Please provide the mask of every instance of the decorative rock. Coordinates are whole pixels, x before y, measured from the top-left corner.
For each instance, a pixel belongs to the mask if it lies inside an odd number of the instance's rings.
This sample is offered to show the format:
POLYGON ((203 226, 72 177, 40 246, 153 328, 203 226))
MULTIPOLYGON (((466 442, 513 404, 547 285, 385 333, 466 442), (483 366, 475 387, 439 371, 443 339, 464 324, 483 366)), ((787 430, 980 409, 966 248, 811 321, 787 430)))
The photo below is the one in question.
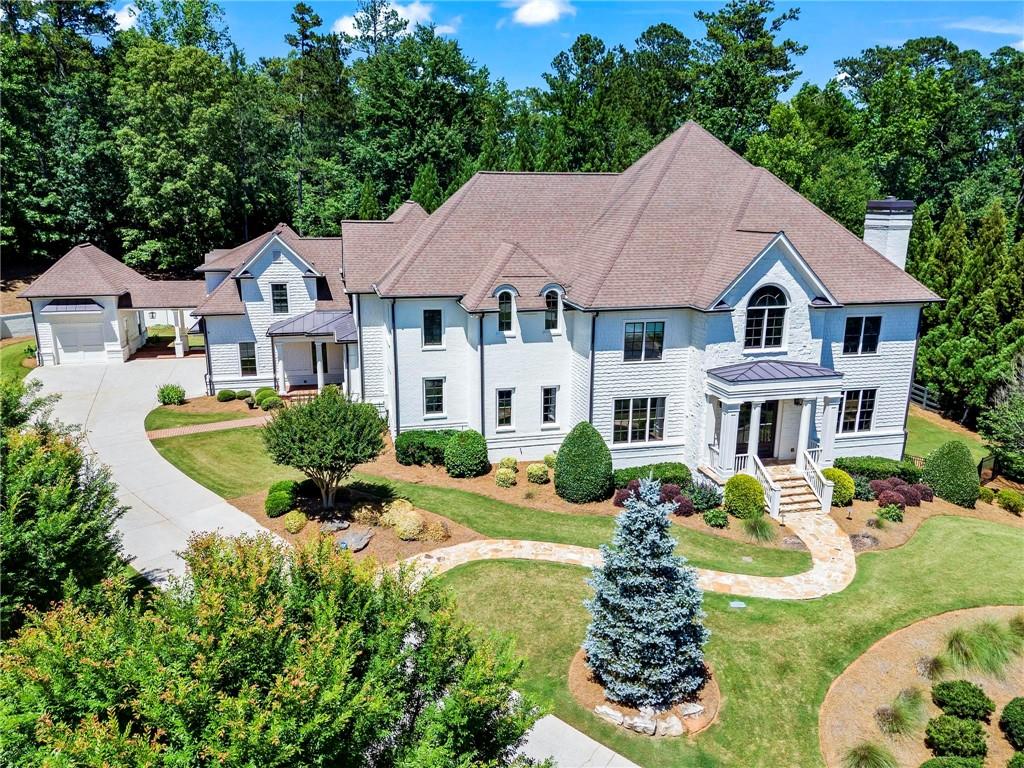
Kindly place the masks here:
POLYGON ((747 607, 745 602, 738 600, 732 600, 729 604, 730 608, 742 609, 747 607))
POLYGON ((654 735, 656 731, 656 723, 654 719, 643 715, 637 716, 628 716, 623 719, 622 725, 629 729, 645 735, 654 735))
POLYGON ((373 531, 366 531, 361 533, 351 532, 339 537, 336 546, 342 550, 346 549, 355 552, 360 551, 366 547, 373 536, 373 531))
POLYGON ((741 561, 746 563, 750 563, 754 562, 754 558, 750 556, 742 556, 741 561))
POLYGON ((694 717, 703 714, 705 710, 704 706, 698 703, 692 702, 680 704, 678 708, 683 717, 694 717))
POLYGON ((623 723, 624 717, 622 713, 612 707, 603 704, 595 707, 594 710, 595 714, 617 725, 622 725, 623 723))
POLYGON ((684 732, 684 727, 680 719, 676 715, 669 714, 668 716, 659 720, 657 724, 657 736, 673 737, 682 735, 684 732))
POLYGON ((321 524, 320 529, 323 533, 333 533, 350 528, 350 523, 345 520, 337 519, 327 521, 321 524))

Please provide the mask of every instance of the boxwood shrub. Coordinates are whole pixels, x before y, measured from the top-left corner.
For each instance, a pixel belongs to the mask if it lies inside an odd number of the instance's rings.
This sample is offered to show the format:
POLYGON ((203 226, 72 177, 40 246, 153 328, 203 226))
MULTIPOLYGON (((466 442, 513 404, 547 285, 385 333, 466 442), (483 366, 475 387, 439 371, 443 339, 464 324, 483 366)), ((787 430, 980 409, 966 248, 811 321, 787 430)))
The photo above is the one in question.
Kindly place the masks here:
POLYGON ((299 483, 292 480, 282 480, 276 482, 271 485, 268 491, 268 495, 280 492, 285 492, 293 499, 298 495, 299 489, 299 483))
POLYGON ((556 455, 554 481, 556 493, 562 498, 575 503, 584 503, 607 499, 611 494, 613 487, 613 475, 611 454, 602 437, 589 422, 579 422, 567 435, 556 455))
POLYGON ((480 476, 490 471, 486 442, 482 434, 474 430, 464 430, 456 433, 447 443, 444 454, 444 464, 449 476, 457 478, 466 478, 480 476))
POLYGON ((1024 751, 1024 697, 1016 697, 1006 704, 999 719, 999 726, 1008 741, 1015 750, 1024 751))
POLYGON ((239 400, 245 400, 252 396, 252 392, 244 389, 240 389, 235 391, 235 398, 239 400))
POLYGON ((456 430, 413 430, 400 433, 395 441, 396 460, 402 465, 426 465, 443 466, 445 449, 452 437, 456 434, 456 430))
POLYGON ((260 407, 265 411, 275 410, 284 407, 284 403, 283 399, 275 395, 274 395, 263 398, 260 402, 260 407))
POLYGON ((838 507, 845 507, 850 505, 854 499, 855 487, 853 478, 846 472, 840 469, 833 467, 829 467, 822 471, 823 476, 828 480, 832 481, 834 485, 832 499, 832 505, 838 507))
POLYGON ((261 403, 266 397, 277 396, 277 391, 271 387, 260 387, 253 394, 254 399, 256 400, 257 404, 261 403))
POLYGON ((555 466, 557 457, 557 452, 553 452, 545 455, 543 459, 544 464, 548 467, 553 470, 555 466))
POLYGON ((996 495, 996 500, 999 506, 1018 517, 1024 515, 1024 494, 1013 489, 1007 488, 1003 488, 996 495))
POLYGON ((516 472, 507 467, 501 467, 496 471, 495 478, 495 483, 498 487, 507 488, 516 485, 516 472))
POLYGON ((748 519, 764 513, 765 498, 763 489, 757 479, 750 475, 742 474, 737 474, 727 480, 724 495, 724 508, 726 512, 740 519, 748 519))
POLYGON ((996 492, 992 489, 982 485, 979 489, 979 500, 988 504, 994 503, 996 496, 996 492))
POLYGON ((664 484, 671 484, 687 488, 692 482, 692 476, 690 470, 685 464, 678 462, 663 462, 645 465, 614 470, 614 482, 615 488, 625 488, 631 480, 645 479, 650 476, 664 484))
POLYGON ((289 511, 294 505, 294 497, 289 493, 282 491, 278 491, 267 495, 265 502, 265 511, 268 517, 274 518, 282 515, 289 511))
POLYGON ((942 757, 933 757, 921 764, 919 768, 984 768, 984 762, 982 758, 972 758, 953 756, 944 756, 942 757))
POLYGON ((509 469, 514 473, 518 473, 518 463, 515 457, 503 457, 498 463, 499 468, 509 469))
POLYGON ((868 480, 877 479, 883 479, 895 476, 899 477, 908 483, 920 482, 922 474, 920 469, 909 460, 900 461, 876 456, 857 456, 855 457, 839 457, 834 462, 834 466, 855 477, 860 476, 868 480))
POLYGON ((979 721, 962 719, 944 714, 929 721, 926 727, 925 745, 937 756, 985 757, 987 753, 985 734, 979 721))
POLYGON ((983 720, 987 721, 993 712, 995 707, 993 702, 980 687, 966 680, 952 680, 936 683, 932 689, 932 700, 945 714, 964 719, 983 720))
POLYGON ((549 482, 549 470, 547 465, 543 463, 533 463, 528 465, 527 470, 527 478, 530 483, 539 484, 545 484, 549 482))
POLYGON ((217 392, 216 399, 220 402, 227 402, 232 401, 236 399, 236 391, 228 389, 224 389, 217 392))
POLYGON ((931 487, 936 495, 954 504, 968 508, 974 508, 979 494, 979 479, 976 467, 967 445, 959 441, 950 441, 936 449, 927 457, 922 478, 925 483, 931 487))

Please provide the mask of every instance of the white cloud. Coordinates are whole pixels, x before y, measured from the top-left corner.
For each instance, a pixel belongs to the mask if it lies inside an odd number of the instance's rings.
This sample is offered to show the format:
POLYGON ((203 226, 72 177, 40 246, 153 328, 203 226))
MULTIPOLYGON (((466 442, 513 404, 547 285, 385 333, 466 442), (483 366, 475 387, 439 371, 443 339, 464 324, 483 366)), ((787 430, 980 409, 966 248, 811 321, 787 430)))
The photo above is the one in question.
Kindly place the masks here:
POLYGON ((342 35, 340 34, 355 35, 356 31, 354 16, 348 15, 339 18, 333 23, 331 29, 332 33, 342 35))
POLYGON ((1024 21, 1004 19, 984 16, 977 16, 951 21, 945 24, 946 29, 958 29, 993 35, 1012 36, 1018 38, 1011 45, 1018 50, 1024 50, 1024 21))
POLYGON ((512 18, 515 23, 527 26, 539 26, 549 24, 557 21, 565 15, 575 16, 576 8, 567 0, 512 0, 505 3, 506 7, 515 8, 512 18))
POLYGON ((117 30, 122 31, 129 29, 135 26, 138 20, 138 9, 136 5, 132 3, 127 3, 119 9, 115 11, 114 15, 115 25, 117 30))
POLYGON ((437 26, 435 30, 437 34, 451 35, 456 34, 463 21, 461 14, 453 17, 446 22, 437 26))
MULTIPOLYGON (((433 23, 434 4, 422 2, 418 0, 413 0, 407 4, 393 3, 392 7, 402 19, 408 22, 409 31, 417 24, 427 25, 433 23)), ((347 15, 339 18, 332 24, 331 31, 337 34, 356 35, 354 16, 347 15)), ((460 15, 452 18, 436 27, 436 33, 441 34, 455 34, 462 23, 462 16, 460 15)))
POLYGON ((433 4, 420 2, 420 0, 415 0, 407 5, 402 5, 395 2, 392 6, 401 18, 409 22, 409 26, 412 27, 416 24, 430 24, 434 8, 433 4))

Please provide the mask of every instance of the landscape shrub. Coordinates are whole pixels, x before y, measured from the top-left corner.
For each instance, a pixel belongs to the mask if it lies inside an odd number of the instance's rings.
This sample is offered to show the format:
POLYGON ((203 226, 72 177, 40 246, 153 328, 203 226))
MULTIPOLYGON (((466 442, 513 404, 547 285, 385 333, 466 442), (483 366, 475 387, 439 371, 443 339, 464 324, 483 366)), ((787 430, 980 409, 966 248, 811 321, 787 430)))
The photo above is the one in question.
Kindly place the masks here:
POLYGON ((896 760, 886 747, 871 742, 863 741, 856 744, 845 752, 842 761, 843 768, 899 768, 896 760))
POLYGON ((988 753, 984 730, 978 721, 961 719, 950 715, 943 714, 929 721, 926 727, 925 745, 937 756, 983 757, 988 753))
POLYGON ((351 508, 350 515, 353 521, 366 525, 379 525, 384 510, 379 502, 371 501, 361 501, 351 508))
POLYGON ((553 452, 545 455, 543 459, 543 463, 550 469, 554 469, 557 458, 557 452, 553 452))
POLYGON ((750 518, 763 513, 765 504, 764 491, 757 479, 750 475, 738 474, 726 480, 723 504, 726 512, 740 519, 750 518))
POLYGON ((265 502, 264 508, 268 517, 274 518, 283 515, 291 509, 295 503, 292 495, 283 491, 278 491, 267 496, 265 502))
POLYGON ((862 476, 868 480, 888 478, 894 476, 898 477, 909 483, 915 483, 921 480, 921 470, 909 460, 900 461, 876 456, 859 456, 855 457, 840 457, 834 460, 834 466, 846 472, 852 476, 862 476))
POLYGON ((983 502, 991 504, 994 503, 996 497, 996 493, 993 489, 986 486, 981 486, 979 489, 979 500, 983 502))
POLYGON ((1004 707, 999 720, 999 727, 1010 744, 1016 751, 1024 751, 1024 697, 1015 697, 1004 707))
POLYGON ((500 467, 495 474, 495 483, 498 487, 507 488, 516 485, 516 472, 507 467, 500 467))
POLYGON ((921 503, 922 499, 920 494, 913 485, 905 485, 900 487, 897 491, 904 499, 906 506, 919 507, 921 503))
POLYGON ((271 495, 275 493, 282 492, 289 494, 290 498, 294 501, 299 491, 299 483, 293 480, 281 480, 272 484, 268 490, 268 495, 271 495))
POLYGON ((944 756, 942 757, 933 757, 921 764, 919 768, 984 768, 984 762, 982 758, 972 758, 953 756, 944 756))
POLYGON ((897 506, 901 511, 905 508, 906 504, 905 498, 902 493, 894 490, 886 490, 879 493, 877 497, 877 503, 880 508, 891 506, 897 506))
POLYGON ((680 462, 663 462, 619 469, 614 471, 614 484, 616 488, 626 487, 629 481, 651 478, 659 481, 663 484, 671 484, 684 487, 690 486, 692 479, 692 475, 687 465, 680 462))
POLYGON ((667 502, 671 501, 682 493, 682 489, 678 484, 666 483, 668 484, 663 483, 661 487, 661 502, 667 502))
POLYGON ((703 519, 706 525, 713 528, 726 528, 729 523, 728 515, 723 508, 719 507, 704 511, 703 515, 703 519))
POLYGON ((933 501, 934 493, 930 486, 924 483, 916 483, 911 486, 919 495, 922 501, 929 502, 933 501))
POLYGON ((253 397, 259 405, 266 397, 277 396, 277 391, 271 387, 261 387, 254 391, 253 397))
POLYGON ((260 403, 260 407, 265 411, 277 410, 284 407, 284 401, 279 396, 270 396, 264 398, 260 403))
POLYGON ((237 395, 234 390, 224 389, 217 392, 216 399, 220 402, 227 402, 235 400, 237 395))
POLYGON ((245 400, 252 396, 252 392, 244 389, 240 389, 235 391, 235 398, 239 400, 245 400))
POLYGON ((447 443, 444 453, 444 465, 449 476, 455 478, 465 478, 476 477, 487 473, 490 469, 490 464, 488 458, 486 441, 480 433, 474 430, 464 430, 456 433, 447 443))
POLYGON ((518 463, 516 457, 503 457, 498 464, 499 468, 510 469, 514 473, 518 473, 518 463))
POLYGON ((923 481, 929 485, 937 496, 962 507, 973 508, 979 494, 979 480, 975 463, 966 444, 959 441, 950 441, 936 449, 927 457, 923 474, 923 481))
POLYGON ((1012 622, 1008 625, 989 620, 980 622, 970 627, 956 627, 945 634, 945 655, 953 668, 960 670, 974 670, 1000 677, 1009 663, 1024 650, 1024 637, 1017 633, 1012 622))
POLYGON ((294 534, 300 533, 307 523, 308 519, 302 511, 296 510, 292 510, 285 514, 282 521, 285 528, 289 533, 294 534))
POLYGON ((427 465, 444 466, 444 453, 448 443, 455 434, 456 430, 412 430, 400 433, 394 442, 396 459, 400 464, 408 466, 415 465, 420 466, 427 465))
POLYGON ((881 730, 889 735, 904 735, 909 733, 913 730, 923 721, 925 712, 923 695, 920 689, 913 687, 901 690, 894 699, 891 705, 879 708, 876 712, 876 720, 881 730))
POLYGON ((611 454, 602 437, 589 422, 580 422, 569 432, 557 453, 554 475, 555 490, 560 497, 570 502, 581 503, 603 500, 609 497, 613 489, 613 476, 611 454))
POLYGON ((691 483, 688 488, 687 494, 691 500, 696 511, 702 513, 710 509, 714 509, 722 504, 722 493, 718 486, 708 481, 698 478, 691 483))
POLYGON ((777 529, 768 516, 762 511, 761 513, 742 519, 742 525, 745 532, 752 540, 761 543, 773 542, 777 535, 777 529))
POLYGON ((442 520, 431 520, 426 525, 420 537, 422 540, 434 542, 442 542, 448 540, 451 536, 449 528, 446 522, 442 520))
POLYGON ((832 505, 838 507, 845 507, 850 505, 854 498, 855 490, 854 479, 846 472, 840 469, 833 467, 829 467, 822 471, 823 476, 834 484, 832 499, 832 505))
POLYGON ((875 497, 884 492, 893 490, 893 485, 890 479, 873 479, 868 482, 868 485, 875 497))
POLYGON ((690 517, 697 511, 695 507, 694 503, 690 497, 686 495, 680 495, 671 500, 675 505, 674 514, 684 517, 690 517))
POLYGON ((896 504, 889 504, 879 508, 876 513, 877 517, 886 522, 898 523, 902 523, 904 518, 902 507, 896 504))
POLYGON ((980 687, 966 680, 953 680, 936 683, 932 689, 932 700, 945 714, 964 719, 982 720, 987 721, 993 712, 995 707, 993 702, 980 687))
POLYGON ((1007 488, 1002 488, 995 497, 999 506, 1018 517, 1024 515, 1024 494, 1013 489, 1007 488))
POLYGON ((186 401, 186 396, 184 388, 176 384, 165 384, 158 387, 157 396, 158 401, 163 405, 183 405, 186 401))
POLYGON ((526 474, 528 482, 536 484, 546 484, 550 481, 548 465, 542 463, 533 463, 528 465, 526 474))
POLYGON ((1007 763, 1007 768, 1024 768, 1024 752, 1016 752, 1007 763))
POLYGON ((871 501, 875 500, 876 496, 873 490, 870 486, 870 480, 863 476, 853 475, 854 485, 854 498, 858 500, 867 501, 871 501))
POLYGON ((426 522, 422 514, 416 510, 407 510, 393 513, 390 519, 390 525, 400 540, 407 541, 416 540, 424 533, 426 526, 426 522))
POLYGON ((618 489, 614 492, 612 502, 614 506, 620 508, 624 507, 625 500, 633 494, 633 490, 626 488, 618 489))

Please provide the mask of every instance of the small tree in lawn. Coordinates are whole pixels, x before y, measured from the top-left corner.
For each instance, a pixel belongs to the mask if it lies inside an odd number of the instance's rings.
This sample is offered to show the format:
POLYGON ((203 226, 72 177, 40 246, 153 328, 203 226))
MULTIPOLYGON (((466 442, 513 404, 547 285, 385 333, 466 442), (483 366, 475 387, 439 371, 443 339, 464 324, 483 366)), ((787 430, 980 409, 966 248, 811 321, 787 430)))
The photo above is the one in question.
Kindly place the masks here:
POLYGON ((385 426, 375 407, 369 404, 353 402, 339 391, 337 387, 329 386, 309 401, 278 410, 263 430, 263 439, 269 454, 276 463, 298 469, 316 484, 321 494, 323 506, 328 509, 334 507, 336 489, 355 466, 374 460, 384 449, 383 433, 385 426))
POLYGON ((583 646, 590 668, 609 699, 627 706, 665 709, 699 691, 708 678, 702 650, 710 635, 704 625, 703 592, 697 585, 695 570, 682 557, 673 554, 676 542, 669 532, 669 516, 674 504, 660 501, 660 482, 643 479, 637 492, 626 499, 624 511, 619 514, 611 546, 602 545, 603 566, 596 568, 589 582, 596 594, 585 604, 592 617, 583 646))

